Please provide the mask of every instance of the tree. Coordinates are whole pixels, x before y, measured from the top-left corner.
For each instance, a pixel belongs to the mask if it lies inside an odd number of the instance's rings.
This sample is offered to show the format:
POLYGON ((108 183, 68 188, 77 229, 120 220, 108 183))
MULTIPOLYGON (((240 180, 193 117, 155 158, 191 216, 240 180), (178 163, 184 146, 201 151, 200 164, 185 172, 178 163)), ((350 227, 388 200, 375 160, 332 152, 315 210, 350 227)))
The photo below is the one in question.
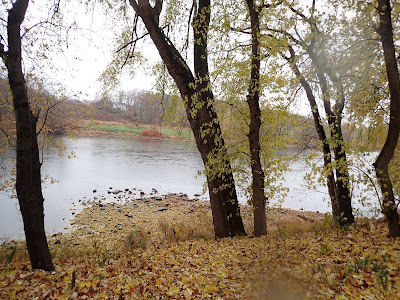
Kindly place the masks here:
POLYGON ((54 270, 51 255, 48 246, 44 226, 43 198, 41 184, 41 164, 39 158, 39 153, 36 130, 37 116, 34 116, 29 105, 27 89, 22 69, 21 44, 21 25, 24 19, 29 0, 17 0, 12 6, 8 13, 7 25, 8 45, 8 49, 6 52, 3 44, 0 44, 0 52, 8 71, 8 77, 13 99, 13 104, 16 120, 17 148, 16 171, 17 169, 16 184, 16 189, 23 221, 27 247, 32 267, 35 269, 41 269, 49 271, 54 270))
POLYGON ((393 157, 398 141, 400 133, 400 83, 399 74, 393 37, 392 17, 390 0, 378 0, 379 25, 376 30, 380 37, 385 61, 390 94, 390 116, 388 132, 385 143, 373 165, 374 166, 382 194, 383 213, 386 216, 389 229, 389 237, 400 237, 400 231, 399 216, 397 212, 397 205, 394 197, 393 186, 389 173, 389 164, 393 157))
POLYGON ((260 39, 260 33, 259 12, 262 8, 257 6, 253 0, 247 0, 246 2, 250 17, 252 42, 251 59, 251 73, 247 98, 247 102, 250 110, 250 120, 248 137, 249 141, 249 147, 252 176, 252 200, 254 211, 254 235, 257 236, 265 235, 267 233, 266 218, 266 201, 264 191, 264 172, 260 157, 260 140, 261 118, 261 112, 259 100, 260 84, 260 62, 261 58, 259 37, 260 39))
POLYGON ((279 151, 285 149, 290 138, 285 126, 292 129, 292 116, 288 111, 287 99, 276 94, 275 74, 269 72, 271 64, 275 62, 271 57, 260 33, 260 28, 256 24, 264 23, 269 17, 269 12, 266 8, 278 5, 280 1, 272 1, 271 5, 260 1, 243 1, 228 4, 223 1, 215 1, 213 5, 216 11, 213 15, 213 22, 210 33, 210 46, 213 50, 210 56, 213 86, 216 92, 216 103, 221 122, 223 132, 231 158, 234 163, 235 179, 240 192, 244 194, 253 208, 254 218, 254 235, 261 235, 266 233, 266 208, 269 199, 278 200, 283 199, 287 190, 284 186, 284 174, 287 170, 290 157, 284 155, 279 151), (247 5, 245 11, 243 5, 247 5))
POLYGON ((214 105, 214 98, 209 76, 207 52, 207 38, 211 12, 210 0, 200 0, 194 8, 195 14, 192 25, 194 33, 194 75, 184 59, 159 25, 160 14, 163 6, 163 1, 157 0, 153 6, 146 0, 130 0, 130 4, 136 13, 142 20, 169 73, 175 81, 185 105, 186 114, 195 138, 196 144, 203 160, 208 186, 214 226, 215 237, 223 237, 241 235, 246 235, 240 213, 234 179, 229 157, 222 134, 217 114, 214 105))
POLYGON ((318 108, 316 99, 314 93, 310 84, 302 74, 299 68, 296 63, 297 59, 296 55, 293 48, 289 46, 290 57, 284 57, 290 64, 294 74, 299 81, 303 88, 306 93, 307 99, 308 99, 312 114, 316 131, 319 139, 322 144, 322 148, 324 164, 324 168, 326 171, 326 183, 328 188, 328 192, 331 200, 331 204, 334 215, 338 215, 339 214, 336 197, 335 187, 336 185, 334 175, 332 171, 332 165, 331 152, 329 144, 323 124, 323 122, 318 108))
MULTIPOLYGON (((281 38, 283 46, 291 53, 289 57, 283 55, 290 64, 295 75, 305 90, 313 116, 316 130, 319 138, 323 145, 324 164, 327 184, 332 206, 332 211, 342 225, 354 223, 354 216, 352 212, 349 170, 342 129, 343 112, 346 101, 346 91, 344 87, 340 70, 338 70, 336 62, 330 58, 329 49, 333 40, 329 41, 329 31, 325 33, 322 27, 328 24, 323 24, 320 17, 316 16, 315 4, 314 0, 310 9, 311 15, 307 17, 302 11, 291 4, 287 6, 288 12, 293 13, 293 18, 302 22, 303 29, 308 28, 302 36, 296 26, 292 27, 293 19, 288 20, 288 27, 275 28, 267 26, 268 35, 271 36, 272 41, 281 38), (322 120, 310 84, 302 73, 297 63, 299 56, 295 51, 302 51, 301 56, 307 57, 309 61, 307 66, 309 75, 312 76, 312 80, 318 84, 329 129, 329 138, 325 133, 321 122, 322 120)), ((331 36, 335 34, 330 32, 331 36)))

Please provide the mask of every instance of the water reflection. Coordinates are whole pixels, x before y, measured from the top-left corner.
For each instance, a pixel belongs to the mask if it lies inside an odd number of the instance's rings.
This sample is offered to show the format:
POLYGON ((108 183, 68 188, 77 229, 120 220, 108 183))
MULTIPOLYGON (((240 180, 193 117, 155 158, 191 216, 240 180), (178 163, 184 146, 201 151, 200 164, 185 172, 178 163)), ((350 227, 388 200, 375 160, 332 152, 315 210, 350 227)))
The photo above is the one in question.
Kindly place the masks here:
MULTIPOLYGON (((205 178, 198 175, 198 171, 202 170, 203 166, 198 150, 193 142, 131 138, 127 139, 107 137, 81 137, 75 141, 63 138, 63 142, 69 151, 73 150, 76 154, 76 158, 59 157, 57 151, 47 151, 44 155, 45 159, 42 170, 42 175, 49 175, 58 180, 58 183, 46 185, 43 190, 45 201, 45 219, 47 232, 51 233, 63 230, 72 216, 72 209, 78 207, 79 201, 86 201, 103 195, 113 202, 113 196, 106 193, 109 188, 118 189, 142 190, 146 193, 150 193, 154 188, 163 194, 183 192, 192 198, 196 194, 201 194, 205 178)), ((290 188, 289 194, 282 205, 289 208, 310 210, 324 212, 330 211, 327 194, 324 187, 319 190, 308 190, 304 185, 303 177, 308 168, 304 159, 291 163, 292 171, 286 173, 284 185, 290 188)), ((0 194, 0 238, 21 237, 23 233, 22 221, 16 199, 11 199, 9 195, 0 194)), ((247 199, 241 198, 243 204, 247 199)), ((273 204, 275 199, 270 199, 273 204)))

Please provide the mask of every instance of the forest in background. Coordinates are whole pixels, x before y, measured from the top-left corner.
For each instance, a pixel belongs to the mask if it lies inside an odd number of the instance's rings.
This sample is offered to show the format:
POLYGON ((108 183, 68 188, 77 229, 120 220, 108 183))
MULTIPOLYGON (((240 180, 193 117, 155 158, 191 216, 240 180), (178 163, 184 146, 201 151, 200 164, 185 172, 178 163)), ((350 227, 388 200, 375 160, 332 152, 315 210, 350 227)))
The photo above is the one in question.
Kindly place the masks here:
MULTIPOLYGON (((177 132, 189 130, 189 124, 186 118, 177 118, 184 115, 184 108, 170 100, 171 96, 164 95, 164 101, 160 101, 160 96, 148 91, 140 91, 136 90, 127 92, 122 91, 113 96, 99 95, 96 99, 83 101, 62 98, 47 91, 45 86, 31 88, 31 93, 38 97, 50 107, 49 113, 51 116, 46 119, 46 128, 50 134, 68 134, 81 129, 95 129, 123 134, 127 132, 122 129, 118 132, 118 125, 124 125, 135 128, 147 125, 156 130, 167 128, 174 128, 177 132), (102 122, 114 123, 115 127, 101 126, 102 122)), ((283 118, 281 124, 278 124, 280 134, 291 138, 290 147, 306 147, 313 148, 317 147, 317 135, 310 115, 290 113, 289 119, 283 118), (294 123, 289 122, 294 119, 294 123)), ((349 123, 344 123, 344 140, 355 148, 365 151, 376 151, 382 143, 382 136, 376 135, 371 127, 359 127, 349 123)), ((0 124, 2 139, 6 136, 13 136, 15 117, 13 111, 7 79, 0 78, 0 124)), ((230 122, 234 120, 226 117, 226 128, 234 127, 230 122)), ((85 134, 84 130, 81 134, 85 134)))
MULTIPOLYGON (((129 2, 105 1, 103 8, 119 25, 112 28, 116 38, 108 67, 99 78, 104 87, 95 110, 109 110, 115 115, 127 112, 130 118, 142 118, 144 122, 169 122, 174 126, 189 126, 203 162, 209 193, 210 220, 199 219, 199 223, 212 223, 216 241, 210 242, 211 247, 222 239, 238 261, 232 262, 228 253, 218 254, 226 258, 218 267, 218 280, 199 285, 187 278, 169 274, 150 276, 155 265, 147 260, 155 254, 143 246, 134 262, 125 256, 120 245, 104 243, 104 249, 94 245, 110 234, 98 231, 93 242, 100 269, 107 262, 108 281, 97 268, 87 268, 93 252, 81 247, 88 259, 81 262, 88 272, 65 269, 50 293, 46 284, 36 286, 35 294, 72 297, 113 292, 106 287, 111 284, 119 297, 168 295, 177 298, 246 296, 239 291, 249 291, 260 275, 266 281, 279 278, 289 278, 298 293, 323 298, 335 295, 357 297, 373 294, 383 298, 399 296, 398 283, 400 277, 396 254, 400 234, 399 205, 399 189, 400 79, 398 67, 399 4, 396 0, 358 1, 276 1, 212 2, 208 0, 192 1, 130 0, 129 2), (311 183, 326 186, 333 212, 287 239, 288 231, 278 229, 270 240, 267 229, 268 200, 281 192, 280 182, 291 158, 282 157, 279 152, 296 143, 302 148, 310 146, 316 150, 312 155, 320 158, 316 164, 310 159, 312 171, 308 178, 311 183), (153 93, 160 101, 153 101, 152 109, 146 111, 141 102, 119 91, 121 73, 134 75, 137 65, 147 65, 146 50, 141 41, 153 44, 162 60, 150 67, 157 78, 153 93), (384 217, 381 221, 357 219, 353 213, 354 189, 358 185, 375 194, 384 217), (274 249, 286 240, 288 248, 276 258, 278 265, 271 264, 274 270, 258 269, 246 288, 235 285, 242 274, 230 279, 223 270, 226 260, 244 268, 248 274, 254 275, 250 265, 262 261, 270 263, 274 249), (121 287, 113 267, 130 265, 121 273, 134 270, 145 277, 121 287), (317 281, 306 287, 284 272, 278 272, 279 265, 288 256, 298 263, 286 269, 308 283, 312 277, 317 281), (247 190, 251 210, 246 212, 238 203, 236 184, 247 190), (302 117, 294 108, 306 102, 312 118, 302 117), (369 149, 379 152, 373 163, 366 161, 369 149), (261 237, 253 244, 238 236, 261 237), (310 245, 316 246, 311 252, 307 250, 310 245), (156 120, 158 108, 162 117, 156 120), (76 286, 77 273, 81 281, 76 286)), ((67 115, 56 107, 65 101, 46 93, 42 82, 32 75, 52 61, 49 55, 63 50, 64 29, 79 31, 78 17, 66 28, 60 3, 52 3, 39 26, 29 24, 34 18, 25 18, 29 0, 16 0, 2 12, 0 49, 12 96, 1 101, 10 108, 2 117, 13 110, 16 118, 6 124, 11 131, 3 130, 2 152, 14 143, 16 150, 16 190, 24 223, 27 253, 33 269, 54 270, 52 253, 58 265, 66 253, 56 254, 57 247, 49 247, 44 228, 43 196, 41 190, 40 149, 63 124, 67 115), (48 125, 61 116, 65 118, 51 129, 48 125), (34 63, 23 64, 24 57, 34 63)), ((12 265, 17 246, 11 245, 11 253, 4 247, 4 273, 1 284, 10 295, 23 294, 30 289, 19 289, 13 273, 23 278, 27 260, 20 255, 12 265)), ((165 237, 158 241, 161 246, 167 238, 177 245, 179 259, 186 253, 192 258, 191 246, 181 248, 177 233, 192 232, 175 223, 158 226, 165 237)), ((132 235, 122 236, 128 249, 133 245, 144 243, 143 231, 134 231, 132 235)), ((195 239, 195 247, 202 247, 201 236, 188 234, 183 240, 195 239)), ((37 283, 47 279, 34 272, 27 275, 37 283)), ((72 253, 67 264, 76 259, 72 253)), ((95 7, 88 2, 88 11, 95 7)), ((189 263, 190 273, 195 265, 189 263)), ((173 245, 166 252, 175 251, 173 245)))

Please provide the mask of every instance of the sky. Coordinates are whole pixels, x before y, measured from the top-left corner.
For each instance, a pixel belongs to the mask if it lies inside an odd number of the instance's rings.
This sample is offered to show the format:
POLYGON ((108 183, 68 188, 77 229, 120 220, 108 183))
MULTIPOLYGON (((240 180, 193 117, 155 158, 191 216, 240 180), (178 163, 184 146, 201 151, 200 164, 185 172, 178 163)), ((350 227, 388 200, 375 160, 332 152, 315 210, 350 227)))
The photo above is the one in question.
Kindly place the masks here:
MULTIPOLYGON (((107 30, 104 26, 104 22, 108 22, 98 8, 93 15, 88 13, 80 19, 80 26, 90 30, 78 30, 71 34, 69 45, 65 50, 65 54, 60 58, 60 62, 63 66, 64 71, 57 75, 64 79, 63 80, 70 90, 78 96, 81 100, 88 99, 94 99, 97 94, 101 93, 101 84, 98 79, 106 69, 111 60, 113 52, 115 48, 114 40, 115 36, 111 30, 107 30)), ((134 79, 127 75, 121 77, 121 89, 126 90, 139 89, 150 90, 154 84, 154 78, 146 74, 139 65, 136 69, 136 74, 134 79)), ((154 61, 158 59, 158 53, 153 45, 147 43, 145 46, 146 51, 154 61)))
MULTIPOLYGON (((118 28, 123 25, 117 21, 109 14, 104 13, 98 5, 93 12, 87 12, 78 18, 79 22, 79 26, 88 30, 79 30, 74 32, 71 38, 71 42, 64 56, 63 63, 67 71, 60 74, 63 77, 70 90, 74 91, 80 99, 94 99, 97 94, 101 93, 101 84, 98 79, 101 74, 105 71, 112 58, 112 55, 115 50, 115 46, 114 42, 118 28), (113 27, 111 30, 107 28, 111 23, 113 27)), ((144 69, 139 64, 135 69, 135 78, 124 74, 120 78, 121 85, 120 88, 125 91, 134 89, 145 90, 150 90, 153 86, 155 82, 154 77, 144 73, 144 69)), ((157 61, 159 57, 157 50, 150 42, 143 42, 141 44, 150 60, 153 62, 157 61)))
MULTIPOLYGON (((64 92, 69 98, 81 100, 94 100, 96 96, 102 92, 102 87, 98 79, 111 60, 113 51, 115 51, 114 39, 118 30, 122 26, 121 22, 109 13, 105 13, 100 4, 96 4, 89 12, 80 0, 69 0, 61 3, 66 5, 60 9, 64 12, 62 19, 67 28, 57 31, 61 36, 60 44, 51 34, 41 33, 37 39, 33 41, 33 45, 46 44, 55 46, 45 51, 46 58, 27 53, 31 50, 32 41, 27 38, 23 41, 25 48, 23 55, 25 71, 27 73, 35 66, 35 74, 45 80, 51 91, 58 91, 60 86, 64 87, 64 92), (79 29, 74 29, 71 25, 75 20, 79 29)), ((153 87, 155 80, 152 76, 144 73, 138 65, 134 80, 128 76, 121 76, 121 89, 126 90, 138 89, 143 90, 149 90, 153 87)), ((23 25, 31 27, 39 21, 48 16, 49 6, 53 1, 38 1, 30 0, 25 20, 23 25)), ((151 43, 141 43, 152 61, 157 61, 159 57, 156 49, 151 43)), ((6 20, 6 10, 4 6, 0 10, 0 18, 6 20)), ((33 33, 40 30, 32 30, 33 33)), ((3 33, 6 28, 2 27, 3 33)))
MULTIPOLYGON (((102 86, 99 77, 106 69, 112 58, 113 51, 116 49, 115 40, 124 25, 122 14, 117 12, 105 12, 101 5, 97 4, 89 10, 78 0, 68 0, 68 2, 60 1, 65 5, 61 8, 63 21, 67 27, 57 32, 61 37, 59 44, 46 32, 39 36, 40 38, 34 41, 34 45, 47 43, 56 45, 60 47, 49 48, 44 59, 40 58, 42 66, 36 69, 36 74, 45 79, 51 91, 59 91, 59 86, 63 86, 62 93, 67 95, 69 99, 80 100, 94 100, 102 94, 102 86), (67 26, 76 21, 77 30, 67 26)), ((134 90, 151 90, 155 83, 155 77, 146 74, 143 67, 138 64, 134 78, 124 74, 120 78, 120 89, 125 91, 134 90)), ((48 16, 49 6, 53 0, 31 0, 28 9, 25 21, 27 28, 32 26, 48 16)), ((150 61, 150 65, 160 59, 157 50, 148 37, 140 42, 141 50, 150 61)), ((295 110, 309 114, 308 104, 301 100, 296 106, 295 110)), ((28 71, 31 61, 25 54, 24 63, 28 71)), ((0 15, 4 20, 5 11, 3 6, 0 10, 0 15)), ((25 49, 29 49, 29 40, 25 39, 25 49)), ((129 12, 133 13, 133 9, 128 7, 129 12)))

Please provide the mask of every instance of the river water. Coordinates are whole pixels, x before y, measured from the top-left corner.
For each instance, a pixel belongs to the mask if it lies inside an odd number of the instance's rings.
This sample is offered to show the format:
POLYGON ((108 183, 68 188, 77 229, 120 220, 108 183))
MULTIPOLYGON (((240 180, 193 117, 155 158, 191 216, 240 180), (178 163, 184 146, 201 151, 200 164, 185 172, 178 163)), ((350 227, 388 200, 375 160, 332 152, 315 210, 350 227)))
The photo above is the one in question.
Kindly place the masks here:
MULTIPOLYGON (((110 191, 129 189, 133 197, 140 197, 141 191, 148 195, 156 190, 156 194, 177 193, 184 193, 191 197, 208 199, 208 194, 203 194, 204 175, 197 175, 203 166, 201 159, 195 144, 189 141, 161 140, 134 138, 100 137, 80 137, 74 141, 63 137, 62 142, 68 148, 67 152, 73 150, 76 154, 75 158, 60 157, 55 150, 45 152, 41 176, 50 175, 59 182, 43 185, 43 191, 45 202, 45 226, 48 234, 61 231, 68 226, 70 220, 82 207, 82 203, 90 200, 115 201, 120 200, 110 191)), ((307 171, 307 166, 304 160, 299 160, 291 164, 291 171, 286 173, 284 185, 290 189, 288 194, 281 206, 290 208, 326 212, 330 211, 326 193, 323 187, 319 190, 308 190, 304 185, 303 177, 307 171)), ((6 239, 22 237, 23 233, 22 219, 16 199, 5 193, 0 193, 0 239, 6 239)), ((240 201, 245 204, 246 200, 241 196, 240 201)), ((270 203, 274 203, 274 199, 270 199, 270 203)))

